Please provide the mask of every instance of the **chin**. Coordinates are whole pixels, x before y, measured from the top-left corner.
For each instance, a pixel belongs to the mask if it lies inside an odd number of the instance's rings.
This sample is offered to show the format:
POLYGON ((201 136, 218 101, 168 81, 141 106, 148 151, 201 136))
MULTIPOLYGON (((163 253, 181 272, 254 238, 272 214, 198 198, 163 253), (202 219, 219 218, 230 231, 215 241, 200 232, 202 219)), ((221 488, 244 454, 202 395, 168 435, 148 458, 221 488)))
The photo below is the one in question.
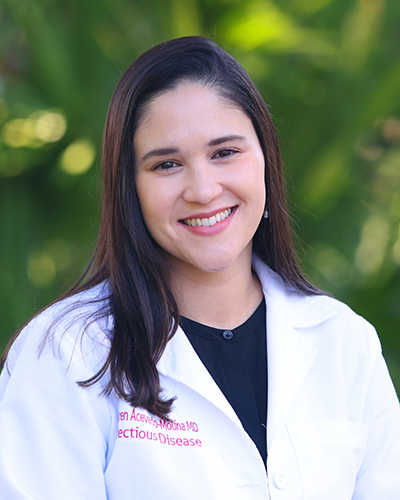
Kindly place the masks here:
POLYGON ((216 273, 224 271, 230 267, 234 263, 236 259, 219 258, 217 259, 212 259, 205 262, 193 262, 192 265, 200 271, 211 273, 216 273))
POLYGON ((170 263, 175 269, 185 273, 196 273, 200 272, 209 273, 217 273, 225 271, 235 266, 237 272, 247 269, 247 267, 251 268, 251 245, 249 245, 241 251, 237 249, 228 249, 220 248, 213 251, 201 251, 173 256, 169 253, 170 263))

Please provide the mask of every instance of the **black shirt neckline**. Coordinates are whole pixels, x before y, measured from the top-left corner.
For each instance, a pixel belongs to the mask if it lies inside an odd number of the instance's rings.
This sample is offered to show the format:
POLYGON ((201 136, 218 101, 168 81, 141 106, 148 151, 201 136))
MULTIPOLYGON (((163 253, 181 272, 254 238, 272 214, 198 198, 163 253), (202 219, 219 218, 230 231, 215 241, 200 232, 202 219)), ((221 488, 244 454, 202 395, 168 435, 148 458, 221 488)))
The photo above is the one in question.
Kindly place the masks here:
POLYGON ((215 341, 226 342, 226 340, 223 335, 224 332, 229 331, 233 332, 234 336, 230 339, 230 343, 236 343, 249 336, 255 333, 265 321, 265 299, 263 299, 255 311, 244 323, 233 329, 219 329, 199 323, 185 317, 181 317, 181 325, 184 331, 188 331, 192 334, 215 341))

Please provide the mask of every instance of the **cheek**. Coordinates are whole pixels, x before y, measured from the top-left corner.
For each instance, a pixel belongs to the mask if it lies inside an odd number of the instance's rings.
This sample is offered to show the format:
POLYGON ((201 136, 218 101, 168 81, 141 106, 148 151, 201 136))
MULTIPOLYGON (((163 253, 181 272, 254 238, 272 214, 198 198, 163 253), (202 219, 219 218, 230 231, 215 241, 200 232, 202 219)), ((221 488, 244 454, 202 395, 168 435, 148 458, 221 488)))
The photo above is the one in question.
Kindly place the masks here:
POLYGON ((147 178, 144 174, 143 177, 139 175, 137 179, 136 186, 140 204, 144 219, 148 229, 153 236, 153 237, 157 235, 157 231, 166 227, 173 217, 174 204, 173 201, 173 190, 168 188, 168 183, 164 182, 159 183, 153 179, 147 178))
POLYGON ((136 181, 136 188, 137 192, 142 213, 147 227, 152 234, 152 227, 154 223, 157 219, 157 212, 158 206, 155 202, 157 195, 153 192, 151 184, 144 175, 138 175, 136 181))
POLYGON ((255 165, 252 161, 242 169, 237 180, 238 184, 247 198, 256 204, 257 202, 264 207, 266 196, 265 177, 264 162, 257 162, 255 165))

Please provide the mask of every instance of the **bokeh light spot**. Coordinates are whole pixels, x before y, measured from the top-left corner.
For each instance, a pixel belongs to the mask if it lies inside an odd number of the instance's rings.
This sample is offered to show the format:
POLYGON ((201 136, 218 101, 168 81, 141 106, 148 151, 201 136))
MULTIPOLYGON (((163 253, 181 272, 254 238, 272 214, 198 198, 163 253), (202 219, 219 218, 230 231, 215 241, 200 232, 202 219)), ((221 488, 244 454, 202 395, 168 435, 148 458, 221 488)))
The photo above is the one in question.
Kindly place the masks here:
POLYGON ((390 235, 390 229, 389 224, 386 218, 377 214, 373 214, 368 218, 363 227, 362 232, 361 239, 355 254, 355 268, 364 276, 370 276, 379 271, 384 259, 390 235))
POLYGON ((52 256, 48 252, 44 251, 36 251, 31 254, 28 258, 27 272, 27 276, 32 285, 38 288, 45 286, 51 285, 54 281, 56 277, 56 268, 54 260, 52 256))
MULTIPOLYGON (((23 148, 21 147, 37 148, 42 146, 46 143, 56 142, 64 136, 67 126, 65 118, 61 113, 53 111, 44 111, 40 110, 31 114, 26 118, 19 118, 13 119, 4 124, 2 131, 2 138, 4 143, 11 148, 23 148)), ((0 104, 0 123, 2 114, 1 107, 1 101, 0 104)))
POLYGON ((48 143, 57 141, 61 139, 64 135, 66 131, 67 125, 64 116, 59 113, 55 112, 37 112, 30 116, 30 118, 35 120, 35 129, 36 137, 43 141, 48 143))
POLYGON ((96 152, 94 144, 89 139, 80 139, 70 144, 64 151, 61 156, 60 166, 67 173, 71 175, 79 175, 84 173, 89 170, 95 160, 96 152))
POLYGON ((21 119, 19 118, 8 121, 4 126, 2 132, 2 137, 5 144, 10 147, 15 148, 25 147, 29 146, 34 142, 36 138, 35 129, 35 125, 33 121, 29 119, 21 119))

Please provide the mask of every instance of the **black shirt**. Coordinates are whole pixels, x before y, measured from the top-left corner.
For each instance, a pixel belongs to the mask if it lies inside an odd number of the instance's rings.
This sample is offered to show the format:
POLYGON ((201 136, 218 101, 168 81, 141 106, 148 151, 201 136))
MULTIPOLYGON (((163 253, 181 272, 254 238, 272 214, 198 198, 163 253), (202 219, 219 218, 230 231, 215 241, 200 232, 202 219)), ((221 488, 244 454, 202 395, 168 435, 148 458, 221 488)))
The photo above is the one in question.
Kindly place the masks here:
POLYGON ((210 327, 185 318, 181 318, 181 325, 193 347, 203 363, 235 411, 244 428, 256 445, 265 463, 267 454, 266 445, 267 385, 266 327, 266 307, 264 299, 257 309, 247 321, 233 330, 222 330, 210 327))

